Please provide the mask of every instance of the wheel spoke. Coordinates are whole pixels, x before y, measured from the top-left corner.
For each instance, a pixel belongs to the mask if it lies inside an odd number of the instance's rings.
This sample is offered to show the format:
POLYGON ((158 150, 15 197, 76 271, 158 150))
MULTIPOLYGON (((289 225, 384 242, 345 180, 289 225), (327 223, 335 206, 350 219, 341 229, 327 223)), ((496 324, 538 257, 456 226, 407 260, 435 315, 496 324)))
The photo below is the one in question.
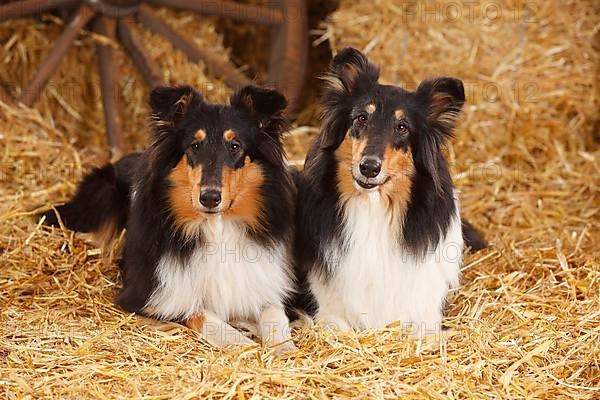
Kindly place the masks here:
POLYGON ((159 86, 164 85, 164 81, 158 64, 151 58, 142 44, 141 35, 132 18, 128 17, 119 19, 118 26, 118 33, 121 41, 131 59, 142 74, 148 85, 152 88, 159 86))
POLYGON ((91 8, 86 5, 82 5, 79 9, 74 17, 56 41, 55 45, 49 52, 43 63, 36 72, 34 76, 22 93, 21 97, 21 101, 28 106, 33 105, 40 95, 52 74, 54 73, 80 31, 93 16, 95 13, 91 8))
POLYGON ((0 85, 0 101, 1 101, 7 104, 12 104, 13 102, 12 96, 7 92, 1 84, 0 85))
POLYGON ((2 22, 11 19, 23 18, 41 13, 67 5, 73 4, 73 0, 27 0, 23 1, 18 1, 5 4, 0 6, 0 22, 2 22))
MULTIPOLYGON (((125 144, 122 136, 121 123, 121 118, 119 112, 119 92, 117 80, 117 67, 115 56, 115 49, 111 44, 99 43, 97 46, 97 51, 99 66, 99 71, 106 130, 109 146, 121 154, 125 152, 125 144)), ((109 38, 114 42, 116 38, 116 21, 113 17, 101 16, 96 20, 95 27, 96 32, 109 38)))
POLYGON ((285 20, 281 10, 272 8, 238 3, 230 1, 200 0, 149 0, 149 2, 158 5, 196 12, 203 15, 216 16, 264 25, 279 25, 285 20))
POLYGON ((288 20, 273 32, 274 44, 272 48, 269 71, 269 82, 277 84, 278 89, 286 96, 289 104, 285 113, 287 117, 292 117, 298 106, 304 83, 308 45, 307 40, 308 36, 307 29, 307 12, 304 0, 282 0, 280 7, 289 12, 288 20))
POLYGON ((173 43, 173 45, 182 51, 194 62, 203 61, 211 74, 216 77, 223 78, 228 85, 234 88, 244 87, 252 82, 241 73, 231 64, 220 60, 208 52, 202 50, 192 41, 182 36, 178 33, 159 17, 148 5, 141 4, 138 14, 138 19, 147 27, 151 30, 163 36, 173 43))

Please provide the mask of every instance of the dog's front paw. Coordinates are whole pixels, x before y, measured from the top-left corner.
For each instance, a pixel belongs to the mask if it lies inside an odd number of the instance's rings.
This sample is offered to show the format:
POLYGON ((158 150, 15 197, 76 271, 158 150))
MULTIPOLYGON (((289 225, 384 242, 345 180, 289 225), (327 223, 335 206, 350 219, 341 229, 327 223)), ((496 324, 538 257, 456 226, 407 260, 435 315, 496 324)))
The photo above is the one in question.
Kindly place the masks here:
POLYGON ((278 343, 269 345, 269 349, 273 349, 273 354, 277 356, 288 356, 298 351, 298 349, 294 343, 290 340, 289 340, 278 343))
POLYGON ((322 326, 325 331, 337 333, 338 332, 351 331, 352 329, 351 325, 345 320, 343 318, 331 315, 329 315, 319 319, 319 322, 322 326))

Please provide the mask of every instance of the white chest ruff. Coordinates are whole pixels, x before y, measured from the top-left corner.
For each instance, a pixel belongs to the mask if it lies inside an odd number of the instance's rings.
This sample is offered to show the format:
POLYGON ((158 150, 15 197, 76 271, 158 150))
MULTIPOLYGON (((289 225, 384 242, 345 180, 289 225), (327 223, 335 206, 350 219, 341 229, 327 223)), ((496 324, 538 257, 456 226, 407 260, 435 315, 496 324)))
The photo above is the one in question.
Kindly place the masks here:
POLYGON ((185 262, 170 254, 162 255, 155 272, 157 285, 146 306, 159 318, 190 318, 204 311, 209 311, 226 321, 235 318, 256 320, 264 306, 269 304, 280 305, 292 288, 292 284, 285 246, 281 243, 273 249, 266 248, 250 240, 242 228, 235 222, 216 217, 202 227, 206 244, 195 249, 185 262))
POLYGON ((331 317, 341 318, 356 329, 381 328, 395 321, 414 324, 427 324, 426 330, 434 329, 441 323, 442 309, 450 287, 456 287, 459 280, 463 246, 461 223, 459 215, 453 217, 448 233, 440 242, 436 249, 421 257, 408 253, 399 245, 396 231, 392 226, 389 213, 383 208, 376 192, 350 200, 345 207, 345 218, 344 237, 345 251, 340 251, 340 243, 331 243, 326 250, 326 257, 332 273, 328 280, 317 274, 310 276, 311 288, 319 304, 319 318, 326 320, 331 317))

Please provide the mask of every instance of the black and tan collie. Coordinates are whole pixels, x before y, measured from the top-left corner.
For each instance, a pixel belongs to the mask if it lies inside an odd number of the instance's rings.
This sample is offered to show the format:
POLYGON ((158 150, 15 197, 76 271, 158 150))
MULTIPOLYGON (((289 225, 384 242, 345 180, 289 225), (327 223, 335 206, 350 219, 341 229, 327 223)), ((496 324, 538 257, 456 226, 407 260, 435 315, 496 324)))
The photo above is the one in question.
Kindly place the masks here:
MULTIPOLYGON (((290 174, 286 169, 281 139, 283 124, 282 112, 286 105, 285 97, 274 91, 250 85, 233 94, 230 106, 204 102, 200 93, 189 87, 164 87, 155 89, 149 98, 153 114, 153 140, 146 152, 128 155, 115 164, 96 170, 82 182, 74 198, 56 210, 66 226, 78 231, 101 233, 108 236, 127 227, 121 266, 124 284, 115 302, 123 309, 159 319, 179 321, 199 331, 208 340, 216 344, 253 343, 227 323, 233 320, 256 321, 261 340, 273 344, 282 343, 277 350, 291 350, 295 347, 289 340, 289 328, 284 306, 294 282, 290 259, 295 190, 290 174)), ((49 224, 57 224, 57 216, 51 211, 45 214, 49 224)))
POLYGON ((341 329, 362 329, 383 327, 397 320, 407 324, 418 334, 439 330, 449 288, 458 285, 464 244, 458 200, 454 191, 447 163, 442 153, 443 144, 452 134, 457 116, 465 100, 463 85, 457 78, 439 78, 422 82, 415 92, 378 83, 379 69, 356 49, 344 49, 333 60, 330 74, 325 77, 324 108, 321 132, 306 158, 305 167, 298 180, 296 257, 298 272, 307 282, 310 291, 316 300, 316 319, 341 329))

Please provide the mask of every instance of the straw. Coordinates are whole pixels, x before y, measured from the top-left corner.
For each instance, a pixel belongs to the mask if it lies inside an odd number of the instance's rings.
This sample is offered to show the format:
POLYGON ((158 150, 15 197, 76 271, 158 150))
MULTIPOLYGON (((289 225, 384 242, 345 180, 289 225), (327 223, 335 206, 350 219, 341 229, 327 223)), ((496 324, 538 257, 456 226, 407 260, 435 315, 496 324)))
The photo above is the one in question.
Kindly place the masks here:
MULTIPOLYGON (((1 181, 0 201, 0 392, 7 398, 319 398, 561 398, 594 399, 600 397, 600 261, 598 109, 599 34, 600 12, 593 1, 535 2, 534 22, 524 23, 507 9, 523 7, 524 2, 484 1, 474 5, 472 22, 465 15, 453 22, 439 16, 447 2, 427 2, 428 9, 441 9, 423 22, 423 3, 410 3, 422 8, 420 14, 401 8, 408 2, 345 0, 323 27, 334 50, 354 45, 382 66, 382 81, 412 87, 427 76, 450 75, 462 79, 471 90, 455 138, 447 152, 461 197, 463 214, 484 231, 492 247, 465 258, 461 287, 451 296, 446 323, 451 329, 438 338, 409 339, 398 326, 359 333, 329 333, 316 326, 299 326, 293 333, 299 352, 279 359, 263 349, 213 348, 183 326, 146 320, 114 308, 112 301, 120 283, 116 260, 120 243, 103 251, 84 236, 66 230, 42 226, 32 213, 68 199, 85 171, 103 160, 105 143, 100 105, 81 102, 79 98, 40 102, 34 110, 0 104, 1 181), (494 22, 482 17, 482 9, 492 3, 503 7, 503 17, 494 22), (497 85, 502 94, 493 102, 482 89, 485 84, 497 85), (533 97, 527 98, 528 83, 535 85, 533 97), (520 88, 517 99, 511 86, 520 88)), ((2 38, 0 80, 24 83, 59 30, 56 22, 32 24, 30 20, 0 24, 2 38)), ((147 45, 168 69, 172 83, 187 80, 199 86, 208 78, 201 67, 185 62, 184 57, 148 34, 147 45)), ((76 77, 85 81, 96 80, 93 36, 83 36, 61 67, 58 83, 76 77)), ((209 20, 201 21, 183 14, 161 12, 191 36, 219 49, 222 41, 209 20)), ((142 149, 148 134, 145 102, 137 100, 126 106, 128 133, 142 149)), ((299 160, 317 131, 316 125, 296 128, 286 141, 292 160, 299 160)), ((123 78, 140 81, 127 61, 123 78)), ((139 100, 148 92, 140 83, 139 100)))

